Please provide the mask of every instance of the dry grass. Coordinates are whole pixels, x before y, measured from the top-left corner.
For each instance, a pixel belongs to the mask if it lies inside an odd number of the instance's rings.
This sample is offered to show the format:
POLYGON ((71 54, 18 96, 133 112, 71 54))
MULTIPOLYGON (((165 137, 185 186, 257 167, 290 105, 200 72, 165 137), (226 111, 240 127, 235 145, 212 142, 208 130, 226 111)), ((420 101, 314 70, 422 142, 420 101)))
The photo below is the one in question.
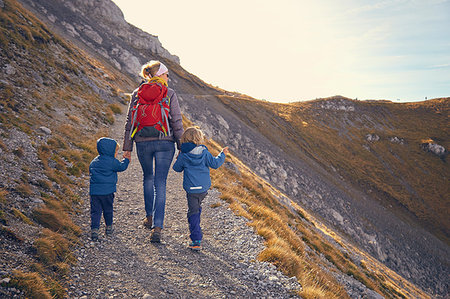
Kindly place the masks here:
POLYGON ((34 246, 36 249, 38 258, 45 265, 49 267, 56 267, 57 269, 61 269, 61 274, 65 274, 68 268, 68 264, 72 264, 75 260, 70 250, 70 243, 64 236, 59 233, 52 231, 48 229, 44 229, 40 238, 39 238, 34 242, 34 246))
POLYGON ((33 212, 33 217, 38 223, 47 228, 55 232, 63 232, 61 233, 67 232, 78 237, 81 233, 81 229, 75 225, 66 213, 64 213, 62 209, 55 210, 46 206, 35 209, 33 212))
POLYGON ((0 188, 0 203, 6 203, 6 196, 7 196, 9 192, 5 189, 1 187, 0 188))
POLYGON ((20 219, 25 223, 29 225, 35 225, 29 218, 16 208, 12 208, 13 213, 16 217, 20 219))
POLYGON ((6 145, 4 143, 2 139, 0 139, 0 149, 2 149, 2 151, 8 151, 8 149, 6 145))
POLYGON ((9 228, 3 225, 0 225, 0 234, 4 236, 7 239, 20 243, 24 242, 24 239, 20 236, 19 236, 13 231, 9 228))
MULTIPOLYGON (((345 290, 335 280, 331 275, 323 271, 316 261, 308 260, 304 255, 304 242, 289 225, 294 217, 292 213, 278 203, 273 192, 267 184, 251 174, 248 169, 240 167, 240 176, 224 168, 220 168, 216 171, 211 171, 213 185, 221 191, 221 198, 229 203, 229 207, 237 214, 245 217, 252 221, 248 223, 266 240, 266 249, 261 252, 258 258, 263 261, 267 261, 274 264, 288 276, 295 276, 307 291, 299 294, 305 298, 313 298, 307 294, 322 294, 320 298, 347 298, 345 290)), ((207 145, 213 154, 219 151, 220 146, 211 141, 207 145)), ((239 166, 243 165, 232 156, 227 158, 239 166)))
POLYGON ((49 292, 49 290, 46 286, 43 279, 39 274, 35 272, 30 272, 28 273, 17 270, 13 272, 14 276, 11 282, 11 286, 13 286, 24 291, 29 298, 44 299, 51 299, 53 298, 49 292))
POLYGON ((424 141, 433 140, 448 149, 450 145, 448 128, 449 98, 432 100, 419 103, 366 102, 347 99, 348 104, 356 107, 354 112, 350 113, 320 108, 322 104, 327 104, 334 99, 328 99, 290 104, 279 104, 234 97, 218 96, 222 103, 234 111, 239 117, 283 149, 287 155, 304 160, 311 158, 331 172, 337 172, 359 189, 367 191, 386 206, 391 206, 393 211, 403 216, 413 214, 418 222, 441 238, 448 241, 450 229, 450 221, 444 208, 448 196, 447 167, 446 161, 420 149, 420 144, 424 141), (377 134, 381 139, 376 142, 367 142, 366 134, 377 134), (389 140, 393 137, 403 138, 405 144, 398 144, 389 140), (370 146, 370 151, 364 149, 363 145, 370 146))
MULTIPOLYGON (((35 242, 38 262, 28 265, 23 265, 25 269, 34 269, 35 273, 20 273, 17 287, 27 292, 27 297, 34 298, 65 297, 64 286, 71 263, 70 248, 82 231, 72 223, 70 215, 81 201, 77 190, 87 187, 79 180, 74 180, 73 176, 81 176, 87 173, 89 163, 96 154, 96 138, 108 135, 108 125, 114 122, 114 113, 121 113, 120 106, 110 105, 96 93, 80 78, 79 73, 98 82, 107 90, 131 90, 135 84, 134 80, 120 73, 113 73, 72 45, 67 44, 60 38, 56 36, 37 19, 21 7, 16 0, 5 0, 5 5, 0 11, 0 60, 17 62, 17 73, 32 72, 42 76, 43 82, 37 82, 32 78, 18 78, 14 84, 0 83, 0 96, 4 110, 0 115, 0 121, 4 126, 5 132, 15 128, 28 134, 31 140, 36 140, 36 129, 43 125, 53 130, 46 143, 30 144, 38 150, 38 158, 47 178, 40 178, 36 186, 30 186, 28 177, 23 176, 13 191, 23 197, 28 197, 34 192, 39 193, 46 204, 32 212, 32 219, 46 228, 35 242), (24 97, 16 97, 18 90, 31 84, 35 87, 24 97), (100 67, 109 75, 106 79, 98 71, 100 67), (69 111, 64 118, 59 116, 60 111, 69 111)), ((3 213, 7 198, 8 192, 0 187, 0 220, 2 224, 1 235, 9 239, 19 238, 5 226, 9 214, 3 213)), ((22 173, 33 173, 41 168, 23 159, 27 154, 23 148, 17 148, 13 151, 22 173)), ((3 133, 0 139, 0 147, 3 152, 10 152, 5 141, 13 137, 3 133)), ((33 222, 22 214, 19 208, 11 214, 29 223, 33 222)))
POLYGON ((68 118, 70 120, 74 123, 78 125, 79 124, 83 121, 77 116, 75 115, 69 115, 68 118))
MULTIPOLYGON (((381 276, 365 265, 360 267, 354 264, 350 256, 335 248, 322 234, 324 233, 334 238, 339 244, 340 240, 333 232, 326 229, 310 215, 295 203, 290 202, 296 212, 291 211, 279 203, 277 199, 281 194, 247 168, 244 164, 231 155, 226 158, 238 167, 240 175, 222 167, 215 171, 210 171, 214 187, 219 189, 221 193, 220 198, 228 203, 230 208, 238 215, 242 215, 250 220, 250 224, 266 241, 266 249, 261 252, 258 258, 261 260, 271 262, 287 275, 296 277, 304 289, 298 294, 304 298, 348 298, 345 289, 334 278, 329 271, 339 271, 356 279, 371 289, 388 297, 397 298, 403 298, 403 287, 407 287, 414 294, 426 297, 424 293, 400 278, 395 274, 381 276), (333 266, 325 262, 323 258, 327 259, 333 266), (393 279, 401 283, 392 283, 393 279), (388 286, 385 281, 392 281, 388 286), (304 254, 308 246, 308 254, 304 254)), ((221 146, 210 140, 207 145, 213 154, 218 153, 221 146)), ((386 267, 372 262, 371 267, 386 267)), ((360 252, 355 247, 350 250, 360 252)))
POLYGON ((109 107, 111 111, 115 114, 122 114, 122 110, 120 106, 117 104, 110 104, 109 107))
POLYGON ((33 193, 33 191, 28 183, 20 182, 15 188, 17 193, 24 197, 30 197, 33 193))

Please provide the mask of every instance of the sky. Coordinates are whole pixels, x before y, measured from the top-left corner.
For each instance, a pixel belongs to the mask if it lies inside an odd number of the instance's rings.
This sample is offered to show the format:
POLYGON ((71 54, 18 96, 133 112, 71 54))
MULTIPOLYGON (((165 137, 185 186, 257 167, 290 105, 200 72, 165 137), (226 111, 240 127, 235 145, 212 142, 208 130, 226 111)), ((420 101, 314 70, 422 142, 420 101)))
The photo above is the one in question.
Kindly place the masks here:
POLYGON ((112 0, 119 6, 128 22, 159 38, 162 44, 170 53, 178 56, 183 67, 206 82, 229 91, 235 91, 260 99, 276 102, 294 102, 340 95, 350 98, 363 100, 370 99, 410 102, 441 97, 450 97, 450 0, 269 0, 190 0, 169 0, 160 2, 147 0, 112 0))

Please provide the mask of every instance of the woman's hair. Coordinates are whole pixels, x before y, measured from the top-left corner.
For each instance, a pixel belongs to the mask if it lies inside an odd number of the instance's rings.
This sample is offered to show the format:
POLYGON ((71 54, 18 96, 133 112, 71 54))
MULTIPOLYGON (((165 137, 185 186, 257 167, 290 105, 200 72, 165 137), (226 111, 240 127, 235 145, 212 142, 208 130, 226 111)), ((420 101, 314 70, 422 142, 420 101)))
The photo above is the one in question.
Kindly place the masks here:
POLYGON ((148 62, 142 66, 140 76, 148 79, 152 77, 157 73, 159 69, 161 64, 159 61, 153 60, 148 62))
POLYGON ((203 132, 200 130, 198 126, 194 127, 190 127, 185 130, 181 138, 181 143, 184 143, 191 142, 197 145, 201 144, 203 142, 204 136, 203 132))

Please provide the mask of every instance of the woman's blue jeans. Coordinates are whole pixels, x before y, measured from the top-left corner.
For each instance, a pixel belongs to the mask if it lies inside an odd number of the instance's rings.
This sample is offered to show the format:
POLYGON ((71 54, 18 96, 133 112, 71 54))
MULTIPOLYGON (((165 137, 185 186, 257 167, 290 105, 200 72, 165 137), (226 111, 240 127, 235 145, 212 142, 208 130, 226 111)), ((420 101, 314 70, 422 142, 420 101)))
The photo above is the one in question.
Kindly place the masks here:
POLYGON ((165 213, 166 191, 166 181, 175 150, 174 142, 163 140, 136 142, 137 155, 143 170, 143 188, 146 216, 153 216, 153 227, 159 227, 163 228, 164 217, 165 213))

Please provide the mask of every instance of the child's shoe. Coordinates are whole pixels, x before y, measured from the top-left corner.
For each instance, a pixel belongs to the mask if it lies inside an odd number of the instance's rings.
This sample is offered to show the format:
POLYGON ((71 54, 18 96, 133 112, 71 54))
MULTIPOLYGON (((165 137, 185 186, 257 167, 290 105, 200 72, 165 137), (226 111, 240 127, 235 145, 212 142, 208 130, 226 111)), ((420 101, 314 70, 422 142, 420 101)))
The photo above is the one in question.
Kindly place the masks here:
POLYGON ((108 235, 112 235, 114 231, 114 229, 112 225, 108 225, 110 226, 106 226, 105 234, 108 235))
POLYGON ((188 247, 192 250, 199 251, 201 250, 201 240, 195 240, 191 242, 188 247))
POLYGON ((100 230, 96 229, 92 229, 91 232, 91 240, 94 241, 98 241, 99 234, 98 231, 100 230))

